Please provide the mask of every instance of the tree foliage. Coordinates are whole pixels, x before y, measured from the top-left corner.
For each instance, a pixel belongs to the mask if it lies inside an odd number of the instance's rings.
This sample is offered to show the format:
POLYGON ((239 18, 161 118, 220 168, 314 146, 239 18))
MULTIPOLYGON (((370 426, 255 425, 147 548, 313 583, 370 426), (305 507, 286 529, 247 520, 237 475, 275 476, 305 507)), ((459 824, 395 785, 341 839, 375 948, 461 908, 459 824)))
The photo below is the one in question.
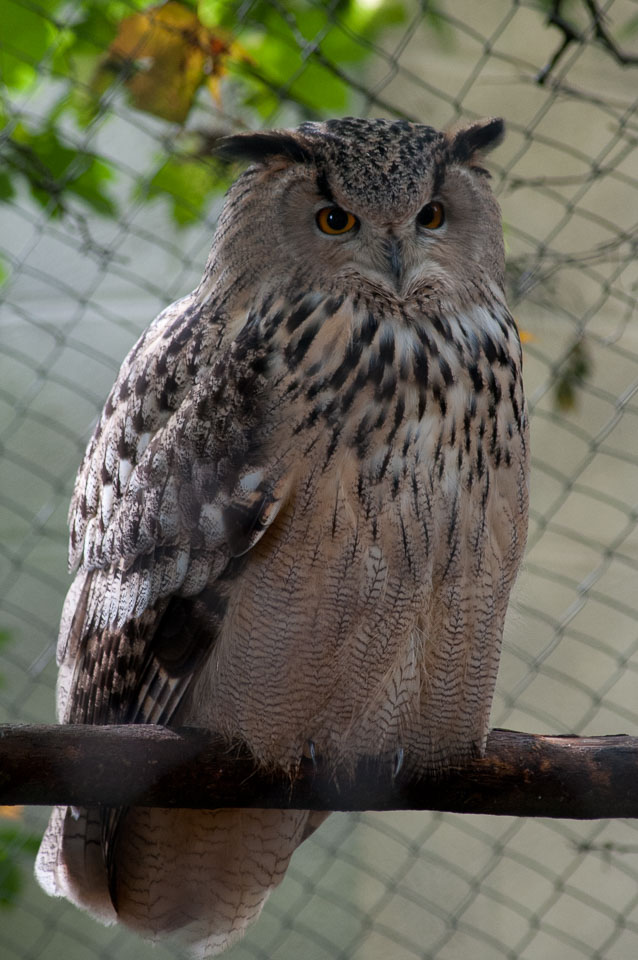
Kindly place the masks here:
POLYGON ((353 94, 346 72, 364 60, 380 30, 407 18, 406 6, 396 0, 381 0, 374 4, 344 0, 329 4, 298 0, 286 3, 264 0, 248 4, 234 0, 170 0, 160 4, 141 0, 77 0, 71 5, 60 0, 4 0, 2 33, 11 40, 0 45, 0 73, 5 91, 0 113, 0 202, 11 200, 22 183, 50 217, 62 217, 75 202, 104 217, 117 217, 120 210, 112 187, 119 174, 116 167, 89 147, 94 134, 118 114, 155 118, 158 147, 154 165, 133 189, 136 199, 167 198, 174 221, 181 227, 201 217, 213 195, 227 184, 223 172, 210 156, 216 137, 235 126, 260 126, 284 103, 292 104, 299 118, 347 111, 353 94), (36 116, 18 107, 22 94, 37 95, 47 93, 49 108, 36 116))

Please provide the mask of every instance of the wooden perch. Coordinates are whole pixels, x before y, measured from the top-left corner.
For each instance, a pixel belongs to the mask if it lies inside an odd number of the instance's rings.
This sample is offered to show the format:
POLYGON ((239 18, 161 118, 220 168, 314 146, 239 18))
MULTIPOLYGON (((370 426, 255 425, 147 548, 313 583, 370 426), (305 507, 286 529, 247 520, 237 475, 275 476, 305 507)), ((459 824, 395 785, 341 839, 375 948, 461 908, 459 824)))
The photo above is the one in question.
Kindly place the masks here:
POLYGON ((489 736, 486 756, 438 778, 411 780, 393 776, 390 765, 372 759, 360 765, 353 778, 345 772, 328 775, 321 761, 304 760, 294 777, 256 772, 251 758, 232 749, 208 731, 192 728, 170 729, 147 725, 111 726, 0 726, 0 805, 22 804, 127 805, 203 808, 239 806, 350 810, 422 809, 500 815, 535 816, 584 819, 638 816, 638 739, 626 736, 564 737, 495 730, 489 736))

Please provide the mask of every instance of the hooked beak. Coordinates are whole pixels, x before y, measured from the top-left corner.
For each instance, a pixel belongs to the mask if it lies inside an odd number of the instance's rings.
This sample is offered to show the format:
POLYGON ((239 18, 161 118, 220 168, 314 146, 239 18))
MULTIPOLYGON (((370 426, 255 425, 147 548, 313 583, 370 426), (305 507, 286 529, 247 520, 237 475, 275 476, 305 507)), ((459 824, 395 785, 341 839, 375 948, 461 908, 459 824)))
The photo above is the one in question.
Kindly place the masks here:
POLYGON ((395 284, 398 288, 402 277, 403 269, 402 245, 400 240, 393 236, 391 236, 386 239, 385 248, 386 255, 391 274, 395 280, 395 284))

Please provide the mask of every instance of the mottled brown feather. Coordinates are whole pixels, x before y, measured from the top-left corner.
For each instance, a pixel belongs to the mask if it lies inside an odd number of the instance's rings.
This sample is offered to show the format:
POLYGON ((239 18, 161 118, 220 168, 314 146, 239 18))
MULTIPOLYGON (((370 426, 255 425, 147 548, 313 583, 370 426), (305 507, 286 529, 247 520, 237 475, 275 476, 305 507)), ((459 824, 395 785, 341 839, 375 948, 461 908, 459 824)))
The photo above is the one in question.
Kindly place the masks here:
MULTIPOLYGON (((400 756, 405 772, 432 771, 466 759, 484 749, 509 594, 525 547, 528 496, 528 432, 517 330, 503 298, 504 258, 499 210, 478 160, 502 135, 502 121, 493 120, 447 135, 415 123, 345 119, 229 140, 225 149, 255 160, 229 191, 202 282, 195 291, 160 314, 126 358, 80 468, 70 511, 71 561, 77 572, 63 614, 60 636, 59 718, 71 722, 174 722, 208 726, 250 750, 261 767, 293 771, 309 748, 347 769, 369 753, 387 757, 390 777, 400 756), (314 216, 328 202, 353 214, 356 229, 336 237, 323 233, 314 216), (435 202, 446 212, 439 228, 425 228, 418 212, 435 202)), ((258 914, 296 847, 322 820, 303 811, 163 811, 132 808, 128 811, 54 811, 38 860, 38 879, 50 893, 66 896, 107 922, 119 919, 150 937, 179 935, 199 958, 217 953, 236 940, 258 914)))

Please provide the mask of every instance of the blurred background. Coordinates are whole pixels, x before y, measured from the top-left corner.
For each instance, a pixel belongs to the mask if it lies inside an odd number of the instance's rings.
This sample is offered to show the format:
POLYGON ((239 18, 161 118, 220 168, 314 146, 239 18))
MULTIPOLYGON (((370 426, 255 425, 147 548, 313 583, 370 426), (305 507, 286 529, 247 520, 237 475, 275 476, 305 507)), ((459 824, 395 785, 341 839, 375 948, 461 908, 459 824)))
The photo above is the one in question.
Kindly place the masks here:
MULTIPOLYGON (((440 127, 495 114, 507 119, 507 139, 488 161, 504 215, 510 302, 525 339, 525 378, 532 419, 532 506, 528 552, 511 608, 492 724, 532 732, 638 735, 638 323, 636 318, 638 186, 638 4, 633 0, 436 0, 426 3, 373 0, 317 2, 175 0, 155 6, 139 0, 3 0, 0 36, 0 347, 0 723, 54 721, 55 642, 66 574, 66 513, 75 471, 119 364, 139 333, 165 304, 191 290, 202 273, 223 192, 233 174, 210 154, 221 134, 338 115, 403 117, 440 127)), ((633 960, 638 954, 638 829, 632 821, 532 820, 408 812, 333 816, 294 856, 289 872, 246 939, 227 954, 229 960, 493 960, 633 960)), ((32 878, 32 861, 49 810, 0 808, 0 956, 5 960, 168 960, 176 951, 148 945, 118 928, 103 928, 68 904, 45 897, 32 878)))

